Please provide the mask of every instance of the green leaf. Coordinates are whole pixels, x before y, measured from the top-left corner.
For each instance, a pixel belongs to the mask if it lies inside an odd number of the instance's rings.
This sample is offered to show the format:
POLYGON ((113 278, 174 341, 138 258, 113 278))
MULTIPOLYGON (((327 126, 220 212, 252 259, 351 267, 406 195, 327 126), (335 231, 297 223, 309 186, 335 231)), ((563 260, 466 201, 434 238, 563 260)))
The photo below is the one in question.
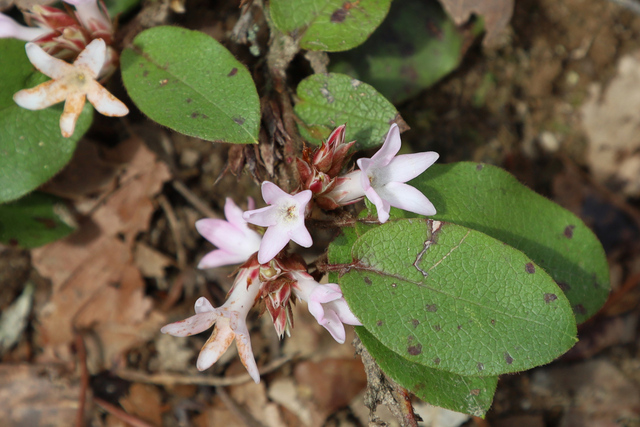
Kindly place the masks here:
POLYGON ((32 193, 16 201, 6 204, 0 205, 0 242, 10 245, 16 245, 26 248, 34 248, 59 239, 71 233, 74 229, 61 219, 61 215, 66 209, 61 199, 53 196, 41 193, 32 193))
POLYGON ((370 84, 395 104, 401 102, 414 96, 424 89, 429 87, 455 69, 460 64, 463 39, 452 21, 447 16, 437 2, 426 2, 422 0, 406 0, 393 3, 388 17, 364 44, 349 52, 332 56, 330 71, 343 72, 370 84))
POLYGON ((37 111, 25 110, 13 102, 13 94, 26 87, 31 87, 49 79, 34 69, 28 60, 24 48, 25 42, 13 39, 0 39, 0 115, 0 189, 0 203, 16 199, 33 190, 47 181, 65 166, 71 158, 77 142, 91 125, 93 109, 87 102, 76 125, 75 132, 71 138, 64 138, 61 134, 59 123, 63 108, 62 104, 37 111))
MULTIPOLYGON (((473 163, 464 162, 447 165, 433 165, 424 173, 410 183, 426 195, 439 212, 432 219, 451 222, 483 232, 522 251, 549 274, 558 284, 570 301, 578 323, 584 322, 601 308, 608 296, 610 286, 608 264, 601 244, 591 230, 575 215, 519 183, 511 174, 497 167, 473 163)), ((392 208, 391 217, 414 217, 417 215, 392 208)))
POLYGON ((395 107, 371 86, 342 74, 329 73, 312 75, 303 80, 298 86, 297 93, 299 100, 294 109, 296 113, 304 122, 310 134, 315 136, 313 132, 314 128, 320 128, 320 136, 325 137, 323 130, 329 131, 342 124, 347 123, 346 134, 346 141, 356 140, 356 149, 364 149, 377 146, 382 144, 391 124, 395 122, 400 124, 404 124, 395 107))
POLYGON ((528 369, 551 361, 565 352, 576 343, 576 324, 569 303, 551 277, 521 252, 480 232, 453 224, 421 219, 403 219, 383 224, 363 234, 352 247, 353 265, 341 276, 339 281, 350 308, 367 329, 385 346, 413 363, 461 375, 491 376, 528 369))
POLYGON ((381 369, 398 384, 407 389, 425 402, 451 410, 476 416, 483 417, 491 405, 497 384, 498 377, 462 376, 427 367, 411 362, 399 356, 386 347, 363 327, 356 327, 357 334, 362 342, 381 369))
POLYGON ((270 13, 276 27, 280 30, 298 38, 300 47, 309 50, 334 51, 342 51, 350 49, 364 42, 386 16, 390 6, 391 0, 361 0, 355 1, 333 0, 271 0, 270 5, 270 13))
POLYGON ((248 70, 221 44, 206 34, 177 27, 161 26, 149 29, 141 33, 134 39, 133 48, 125 49, 121 57, 123 81, 128 92, 135 104, 154 121, 184 134, 212 141, 248 144, 257 142, 260 119, 260 105, 256 89, 248 70))
POLYGON ((118 17, 119 15, 126 14, 131 11, 139 5, 141 0, 105 0, 105 4, 110 15, 112 19, 118 17))

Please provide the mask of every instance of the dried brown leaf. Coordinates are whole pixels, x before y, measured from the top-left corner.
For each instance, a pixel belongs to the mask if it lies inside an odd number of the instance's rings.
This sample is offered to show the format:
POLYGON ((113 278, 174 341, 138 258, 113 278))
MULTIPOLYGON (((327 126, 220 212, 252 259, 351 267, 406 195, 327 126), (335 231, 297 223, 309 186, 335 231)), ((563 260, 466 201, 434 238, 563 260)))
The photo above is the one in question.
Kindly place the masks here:
POLYGON ((162 409, 161 411, 162 399, 161 394, 157 387, 145 384, 135 383, 130 387, 128 395, 120 399, 119 402, 128 413, 136 416, 143 420, 148 422, 155 426, 162 426, 162 409))
POLYGON ((0 418, 2 425, 6 427, 38 427, 42 426, 53 427, 68 427, 75 418, 78 410, 80 390, 78 383, 68 380, 75 374, 65 371, 62 367, 51 365, 14 365, 2 364, 0 368, 0 418))
MULTIPOLYGON (((127 350, 151 338, 165 320, 163 315, 152 309, 152 300, 144 295, 145 285, 139 270, 134 264, 132 249, 133 242, 137 235, 148 228, 150 216, 155 209, 152 199, 160 190, 164 182, 170 178, 168 167, 163 163, 137 138, 132 138, 119 151, 110 153, 117 159, 130 159, 119 178, 120 184, 109 196, 97 202, 93 202, 88 210, 91 214, 77 232, 64 239, 34 250, 32 254, 33 265, 42 276, 51 280, 53 286, 51 298, 37 316, 41 341, 46 354, 52 354, 50 350, 67 346, 72 342, 75 332, 80 329, 92 329, 100 341, 104 353, 101 358, 109 367, 127 350)), ((84 201, 82 206, 76 205, 79 210, 88 206, 84 201)))
POLYGON ((501 33, 505 30, 513 14, 514 0, 440 0, 441 4, 457 25, 459 26, 467 22, 470 18, 472 14, 477 14, 483 17, 486 31, 486 35, 483 41, 485 47, 493 47, 497 42, 501 33))

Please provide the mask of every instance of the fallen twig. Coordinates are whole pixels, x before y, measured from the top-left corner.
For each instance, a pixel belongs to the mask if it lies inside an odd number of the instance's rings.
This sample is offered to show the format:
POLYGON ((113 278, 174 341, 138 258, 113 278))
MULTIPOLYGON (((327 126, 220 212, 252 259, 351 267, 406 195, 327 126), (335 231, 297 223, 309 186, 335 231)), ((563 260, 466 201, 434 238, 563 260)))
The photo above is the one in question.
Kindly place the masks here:
MULTIPOLYGON (((211 386, 220 387, 241 384, 252 381, 251 377, 247 374, 230 377, 218 377, 198 375, 197 376, 165 373, 151 374, 147 374, 136 370, 126 369, 119 369, 114 374, 126 380, 137 382, 168 386, 179 384, 185 384, 211 386)), ((296 354, 286 356, 273 360, 259 369, 261 375, 275 371, 285 364, 292 360, 296 354)))

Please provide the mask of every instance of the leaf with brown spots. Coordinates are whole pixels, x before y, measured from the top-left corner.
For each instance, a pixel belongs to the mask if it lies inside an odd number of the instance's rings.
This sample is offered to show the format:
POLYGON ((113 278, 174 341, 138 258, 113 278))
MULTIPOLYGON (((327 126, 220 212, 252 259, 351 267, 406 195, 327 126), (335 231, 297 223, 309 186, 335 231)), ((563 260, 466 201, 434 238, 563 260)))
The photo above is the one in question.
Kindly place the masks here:
MULTIPOLYGON (((410 362, 460 375, 496 375, 528 369, 554 360, 575 344, 576 326, 571 306, 552 278, 519 251, 480 232, 458 225, 415 218, 391 221, 366 231, 356 239, 351 247, 351 267, 338 279, 350 308, 371 334, 384 345, 410 362), (505 363, 504 353, 510 354, 511 363, 505 363), (372 282, 364 285, 365 275, 372 282), (433 242, 424 250, 426 241, 433 242), (437 239, 432 238, 435 229, 437 239)), ((329 262, 335 262, 330 251, 329 262)))
POLYGON ((127 91, 138 108, 153 120, 178 132, 207 140, 243 144, 254 144, 258 142, 260 118, 260 105, 256 88, 249 71, 223 45, 204 33, 177 27, 159 26, 144 31, 136 36, 131 47, 124 50, 121 57, 123 81, 127 91))
MULTIPOLYGON (((363 344, 375 359, 384 372, 396 382, 410 391, 426 402, 455 411, 482 417, 490 407, 497 384, 497 377, 461 376, 426 367, 409 361, 399 356, 386 347, 363 327, 357 327, 356 331, 363 344)), ((436 358, 436 365, 440 364, 440 359, 436 358)))
POLYGON ((279 30, 289 34, 298 40, 301 48, 309 50, 334 52, 348 50, 364 42, 383 20, 387 14, 391 0, 272 0, 270 4, 271 16, 275 25, 279 30))

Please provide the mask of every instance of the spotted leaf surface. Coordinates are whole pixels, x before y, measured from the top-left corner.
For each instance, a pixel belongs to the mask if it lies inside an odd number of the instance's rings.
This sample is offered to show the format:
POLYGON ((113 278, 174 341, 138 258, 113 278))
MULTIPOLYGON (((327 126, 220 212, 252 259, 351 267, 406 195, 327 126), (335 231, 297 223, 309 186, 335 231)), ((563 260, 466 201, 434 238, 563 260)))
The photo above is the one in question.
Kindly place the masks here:
POLYGON ((298 85, 297 92, 299 100, 295 107, 295 112, 304 121, 304 127, 300 130, 311 138, 325 139, 334 128, 347 122, 346 133, 346 141, 356 140, 356 149, 363 149, 377 146, 382 144, 391 124, 396 122, 404 131, 407 127, 395 107, 371 86, 367 84, 343 74, 330 73, 325 75, 321 74, 312 75, 305 79, 298 85))
POLYGON ((391 0, 359 0, 355 1, 333 0, 271 0, 270 5, 270 12, 274 23, 278 29, 298 38, 300 47, 307 50, 336 51, 342 51, 350 49, 364 42, 367 38, 383 20, 388 12, 391 0))
POLYGON ((498 377, 462 376, 427 367, 410 361, 399 356, 386 347, 363 327, 356 327, 357 333, 363 344, 383 371, 397 383, 406 388, 424 401, 434 405, 455 411, 482 417, 490 407, 497 384, 498 377))
POLYGON ((93 108, 87 102, 70 138, 64 138, 61 134, 59 122, 63 109, 63 103, 41 110, 35 111, 23 109, 13 102, 13 94, 22 89, 33 87, 50 79, 35 70, 25 54, 25 42, 13 39, 0 39, 0 105, 0 179, 0 203, 16 199, 28 193, 49 180, 68 163, 75 149, 77 142, 90 127, 93 115, 93 108))
POLYGON ((257 143, 260 117, 260 106, 256 89, 249 72, 228 50, 214 39, 204 33, 176 27, 162 26, 149 29, 136 36, 132 48, 125 49, 121 57, 123 81, 128 92, 137 107, 154 121, 184 134, 212 141, 235 143, 257 143))
POLYGON ((569 302, 550 276, 521 252, 480 232, 459 225, 423 219, 405 219, 389 222, 364 233, 354 242, 351 253, 353 263, 339 279, 344 295, 352 310, 368 331, 385 346, 411 362, 460 375, 490 376, 524 370, 550 362, 568 350, 576 341, 576 324, 569 302))
POLYGON ((29 248, 37 247, 64 237, 75 229, 66 223, 64 219, 67 211, 62 200, 50 195, 35 192, 10 203, 0 205, 0 242, 8 245, 29 248))
MULTIPOLYGON (((451 222, 480 231, 522 251, 549 274, 558 284, 570 301, 577 321, 582 323, 597 312, 606 300, 610 289, 608 264, 602 246, 595 235, 577 216, 524 186, 508 172, 494 166, 465 162, 446 165, 434 165, 411 183, 428 197, 438 211, 434 219, 451 222)), ((392 217, 407 217, 416 215, 392 208, 392 217)))

